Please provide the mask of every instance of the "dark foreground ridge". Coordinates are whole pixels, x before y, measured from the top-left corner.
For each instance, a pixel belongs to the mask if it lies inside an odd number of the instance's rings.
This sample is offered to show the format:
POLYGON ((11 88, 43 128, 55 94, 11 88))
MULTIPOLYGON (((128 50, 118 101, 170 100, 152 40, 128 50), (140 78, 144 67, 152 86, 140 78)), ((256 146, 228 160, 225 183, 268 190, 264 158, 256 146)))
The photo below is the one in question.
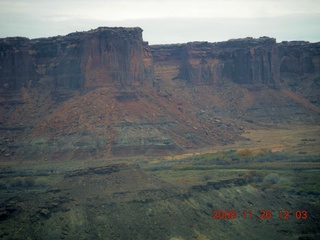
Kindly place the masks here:
POLYGON ((291 216, 290 220, 279 219, 276 209, 302 209, 301 204, 291 197, 281 192, 261 192, 242 181, 225 181, 208 184, 209 188, 204 190, 199 188, 181 188, 163 181, 153 175, 142 170, 136 164, 113 164, 97 168, 84 169, 70 173, 59 183, 44 193, 34 195, 22 194, 18 197, 12 198, 1 205, 0 223, 1 235, 5 240, 9 236, 16 239, 21 239, 26 236, 35 239, 170 239, 210 239, 214 236, 223 239, 244 239, 250 236, 257 239, 303 239, 307 237, 316 237, 319 230, 319 213, 314 207, 304 204, 303 209, 308 208, 308 220, 298 220, 291 216), (212 219, 214 209, 220 210, 233 209, 237 211, 237 219, 212 219), (260 218, 260 211, 266 206, 272 206, 273 218, 268 220, 260 218), (241 210, 252 210, 254 217, 249 219, 249 213, 245 219, 241 210))

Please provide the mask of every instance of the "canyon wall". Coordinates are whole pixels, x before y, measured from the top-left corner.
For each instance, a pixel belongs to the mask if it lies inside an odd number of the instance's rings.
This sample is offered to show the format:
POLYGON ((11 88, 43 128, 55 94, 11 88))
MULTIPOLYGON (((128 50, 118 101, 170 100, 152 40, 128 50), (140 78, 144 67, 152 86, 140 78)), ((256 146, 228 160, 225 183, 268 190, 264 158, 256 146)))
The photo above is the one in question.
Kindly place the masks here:
POLYGON ((302 77, 306 75, 319 74, 320 72, 320 42, 316 43, 312 43, 301 41, 293 41, 291 42, 284 42, 277 44, 279 50, 278 59, 279 57, 280 73, 283 75, 289 74, 292 76, 294 75, 302 77))
POLYGON ((144 74, 151 71, 145 67, 143 56, 144 54, 142 36, 142 29, 138 28, 104 28, 83 32, 72 33, 65 36, 61 36, 29 40, 21 37, 0 39, 0 87, 13 90, 32 84, 36 85, 40 83, 46 87, 51 86, 72 89, 77 89, 83 87, 110 86, 119 86, 119 87, 143 85, 146 80, 146 75, 151 81, 153 77, 144 74))
POLYGON ((232 81, 236 83, 246 84, 255 83, 260 83, 272 85, 276 84, 279 80, 278 48, 275 39, 263 37, 258 39, 249 38, 243 39, 230 40, 226 42, 215 43, 201 42, 194 42, 178 45, 156 46, 152 46, 155 64, 156 75, 159 79, 164 72, 171 72, 172 79, 182 79, 194 85, 210 84, 222 83, 226 81, 232 81), (173 71, 173 64, 175 67, 175 71, 173 71))
POLYGON ((155 73, 156 79, 163 80, 172 80, 179 79, 184 80, 193 85, 208 85, 217 84, 229 81, 241 84, 265 84, 271 86, 276 86, 280 84, 282 74, 297 74, 301 77, 310 74, 319 74, 320 63, 319 59, 320 55, 320 43, 313 44, 306 42, 285 42, 277 44, 275 39, 266 37, 262 37, 258 39, 251 38, 228 40, 230 41, 216 43, 200 42, 192 42, 185 44, 161 45, 156 45, 151 47, 154 59, 155 73))
POLYGON ((0 39, 0 158, 32 159, 95 158, 114 156, 159 155, 177 154, 199 148, 209 148, 213 146, 230 144, 242 138, 240 133, 257 123, 274 124, 293 121, 300 122, 318 122, 320 109, 320 43, 296 42, 288 42, 276 43, 275 39, 266 37, 237 39, 216 43, 200 42, 166 45, 150 45, 142 40, 142 28, 109 28, 103 27, 86 32, 79 32, 49 38, 31 39, 20 37, 0 39))
POLYGON ((215 43, 201 42, 192 42, 184 44, 160 45, 150 45, 142 40, 142 28, 110 28, 102 27, 88 32, 79 32, 61 36, 29 40, 21 37, 0 39, 0 88, 15 90, 23 86, 40 84, 48 86, 76 89, 84 87, 111 86, 123 87, 132 86, 142 86, 148 83, 153 83, 154 79, 166 81, 180 79, 191 85, 209 85, 223 83, 229 81, 242 84, 265 84, 271 86, 278 85, 282 77, 290 74, 301 77, 307 74, 320 74, 320 43, 288 42, 276 43, 275 39, 266 37, 238 39, 215 43))

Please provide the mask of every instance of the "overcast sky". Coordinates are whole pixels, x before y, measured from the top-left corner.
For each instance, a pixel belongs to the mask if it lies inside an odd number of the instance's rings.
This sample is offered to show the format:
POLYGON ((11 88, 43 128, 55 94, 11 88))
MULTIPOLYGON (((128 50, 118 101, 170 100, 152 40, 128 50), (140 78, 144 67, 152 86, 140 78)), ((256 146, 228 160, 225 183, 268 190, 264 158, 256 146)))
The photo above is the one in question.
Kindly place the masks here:
POLYGON ((303 40, 314 42, 320 42, 320 0, 130 0, 15 0, 0 0, 0 37, 17 36, 24 36, 30 38, 46 37, 58 35, 65 35, 71 32, 94 29, 100 26, 115 26, 132 27, 139 26, 144 30, 143 35, 144 40, 152 44, 177 43, 183 43, 191 41, 207 41, 211 42, 222 41, 235 38, 268 36, 276 38, 278 42, 286 40, 303 40))

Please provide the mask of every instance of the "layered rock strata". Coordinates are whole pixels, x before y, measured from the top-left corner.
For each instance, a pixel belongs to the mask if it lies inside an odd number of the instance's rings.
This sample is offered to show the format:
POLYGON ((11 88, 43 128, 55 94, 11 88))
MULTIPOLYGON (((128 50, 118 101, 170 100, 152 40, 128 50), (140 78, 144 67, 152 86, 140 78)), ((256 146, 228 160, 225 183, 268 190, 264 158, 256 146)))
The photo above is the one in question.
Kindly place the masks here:
POLYGON ((145 67, 143 57, 144 52, 143 48, 142 33, 142 29, 138 28, 107 28, 103 27, 91 31, 72 33, 65 36, 60 36, 48 38, 35 39, 19 38, 6 38, 0 40, 0 86, 7 89, 16 90, 29 84, 46 83, 46 86, 62 87, 64 88, 75 89, 83 87, 108 86, 129 86, 142 85, 146 79, 144 74, 149 71, 145 67))
POLYGON ((320 71, 319 69, 320 43, 313 44, 306 42, 290 42, 276 43, 276 39, 265 37, 257 39, 250 38, 230 40, 225 42, 212 43, 204 42, 192 42, 185 44, 161 45, 156 45, 151 47, 152 52, 154 59, 156 78, 167 80, 182 79, 194 85, 209 85, 221 83, 228 81, 243 84, 266 84, 270 86, 275 86, 280 84, 282 74, 297 74, 301 77, 307 74, 314 74, 319 75, 320 71))
POLYGON ((259 118, 271 123, 281 122, 285 119, 306 119, 315 122, 314 113, 320 112, 317 106, 320 102, 319 90, 320 84, 320 43, 296 42, 288 42, 276 43, 275 39, 266 37, 238 39, 218 43, 196 42, 181 44, 151 46, 142 40, 142 28, 112 28, 102 27, 88 32, 78 32, 49 38, 31 39, 17 37, 0 39, 0 157, 38 158, 44 155, 55 158, 66 156, 70 158, 112 156, 122 156, 146 154, 154 155, 176 153, 189 149, 201 148, 230 143, 238 139, 245 126, 249 127, 259 118))

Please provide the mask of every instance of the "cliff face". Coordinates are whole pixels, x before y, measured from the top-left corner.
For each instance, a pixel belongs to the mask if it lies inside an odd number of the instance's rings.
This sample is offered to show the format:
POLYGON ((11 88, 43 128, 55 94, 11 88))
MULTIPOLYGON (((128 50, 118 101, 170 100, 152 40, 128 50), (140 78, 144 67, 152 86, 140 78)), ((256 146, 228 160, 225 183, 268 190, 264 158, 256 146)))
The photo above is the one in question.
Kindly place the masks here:
POLYGON ((8 38, 0 40, 0 84, 1 88, 10 89, 14 90, 18 89, 22 86, 27 84, 29 80, 34 79, 38 79, 38 75, 36 71, 35 60, 33 53, 29 46, 30 40, 26 38, 22 38, 8 38))
POLYGON ((293 119, 314 122, 318 119, 314 114, 320 112, 316 105, 320 105, 320 43, 292 42, 276 43, 275 39, 265 37, 257 39, 247 38, 217 43, 197 42, 182 44, 150 46, 142 40, 142 30, 138 28, 99 28, 86 32, 74 33, 64 36, 29 40, 21 37, 0 39, 0 157, 27 158, 79 158, 121 155, 164 155, 184 152, 188 149, 204 148, 231 143, 241 138, 240 133, 256 121, 275 122, 287 121, 293 119), (297 113, 298 117, 291 115, 297 113))
POLYGON ((300 77, 310 74, 317 75, 320 71, 320 43, 311 44, 307 42, 284 42, 279 44, 272 38, 264 37, 257 39, 249 38, 231 40, 219 43, 195 42, 184 44, 162 45, 150 46, 142 40, 142 28, 99 28, 88 32, 72 33, 66 36, 30 40, 22 37, 0 39, 0 88, 15 90, 27 85, 41 83, 49 86, 76 89, 83 87, 110 86, 122 87, 133 86, 142 86, 148 83, 153 83, 154 78, 167 81, 181 79, 192 85, 209 85, 230 81, 242 84, 256 84, 278 85, 282 78, 289 74, 300 77))
POLYGON ((312 74, 315 75, 320 75, 320 43, 296 42, 285 42, 278 44, 271 38, 263 37, 258 39, 251 38, 231 40, 224 42, 217 43, 199 42, 193 42, 185 44, 167 45, 156 45, 151 47, 154 58, 155 72, 156 78, 165 80, 180 79, 184 80, 193 85, 208 85, 230 81, 242 84, 266 84, 270 86, 274 86, 279 85, 281 78, 289 74, 301 77, 312 74))
POLYGON ((145 80, 145 71, 143 55, 142 29, 138 28, 99 28, 88 32, 74 33, 65 36, 31 40, 24 38, 8 38, 0 40, 0 86, 12 90, 16 90, 32 81, 33 84, 44 83, 47 87, 50 86, 74 89, 84 87, 107 86, 131 86, 142 85, 145 80))
POLYGON ((319 90, 320 86, 320 43, 312 43, 297 41, 293 42, 283 42, 278 44, 280 72, 280 78, 282 86, 286 86, 290 89, 306 98, 310 102, 320 108, 320 94, 319 90))
POLYGON ((279 54, 280 67, 280 71, 282 75, 290 74, 302 77, 306 75, 316 74, 320 74, 320 43, 311 43, 300 41, 295 41, 293 42, 283 42, 278 44, 279 54))
POLYGON ((263 37, 259 39, 254 39, 250 38, 244 39, 230 40, 226 42, 217 43, 199 42, 194 42, 181 45, 153 46, 152 48, 155 58, 155 67, 158 78, 161 78, 161 71, 165 71, 165 77, 170 71, 172 79, 183 79, 194 85, 221 83, 225 81, 231 81, 242 84, 259 83, 274 85, 279 81, 279 73, 278 50, 275 39, 263 37), (173 62, 175 68, 171 67, 173 62), (163 68, 168 65, 167 69, 163 68))

